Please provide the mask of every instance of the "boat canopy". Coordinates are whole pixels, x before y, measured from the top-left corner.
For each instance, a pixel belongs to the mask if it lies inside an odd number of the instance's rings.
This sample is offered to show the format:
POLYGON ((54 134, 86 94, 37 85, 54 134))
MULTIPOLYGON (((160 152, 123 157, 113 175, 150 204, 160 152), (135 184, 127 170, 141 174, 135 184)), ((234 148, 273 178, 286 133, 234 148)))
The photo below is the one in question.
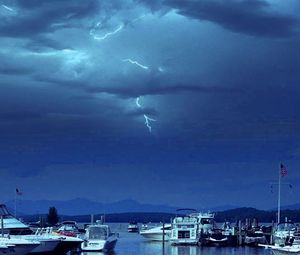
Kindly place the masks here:
POLYGON ((284 222, 277 225, 277 231, 295 231, 297 229, 295 224, 292 222, 284 222))
POLYGON ((90 226, 87 230, 87 238, 90 239, 106 239, 109 233, 108 232, 108 227, 106 226, 90 226))

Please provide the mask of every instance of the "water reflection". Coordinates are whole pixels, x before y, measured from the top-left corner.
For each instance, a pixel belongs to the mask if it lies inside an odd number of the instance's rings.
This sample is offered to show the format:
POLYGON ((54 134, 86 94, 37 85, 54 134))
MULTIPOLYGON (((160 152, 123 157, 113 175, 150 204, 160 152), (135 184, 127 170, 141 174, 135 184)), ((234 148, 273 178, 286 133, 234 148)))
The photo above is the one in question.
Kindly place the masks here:
POLYGON ((171 246, 171 255, 199 255, 199 248, 198 250, 196 246, 171 246))
POLYGON ((115 251, 105 252, 97 252, 93 251, 91 252, 81 252, 80 255, 117 255, 115 251))
POLYGON ((161 242, 153 242, 145 240, 143 237, 136 233, 128 233, 126 228, 121 225, 115 224, 113 230, 120 233, 120 236, 118 241, 114 252, 107 253, 97 252, 84 252, 76 255, 272 255, 271 251, 264 249, 260 248, 244 247, 208 247, 186 246, 173 246, 166 242, 164 248, 161 242))

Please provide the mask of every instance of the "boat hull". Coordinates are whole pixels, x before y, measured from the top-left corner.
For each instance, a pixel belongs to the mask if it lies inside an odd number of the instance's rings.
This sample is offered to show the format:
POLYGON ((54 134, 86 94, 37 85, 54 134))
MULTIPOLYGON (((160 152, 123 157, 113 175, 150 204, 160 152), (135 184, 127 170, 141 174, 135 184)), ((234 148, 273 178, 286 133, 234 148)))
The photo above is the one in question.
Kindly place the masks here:
MULTIPOLYGON (((142 235, 146 240, 151 241, 161 241, 162 243, 163 239, 163 234, 161 233, 140 233, 140 235, 142 235)), ((165 234, 164 241, 169 241, 170 236, 169 234, 165 234)))
POLYGON ((24 255, 28 254, 35 248, 40 244, 17 244, 15 245, 8 246, 8 249, 6 254, 15 255, 24 255))
POLYGON ((30 252, 31 254, 40 253, 49 253, 53 252, 60 242, 60 240, 40 240, 40 245, 35 248, 30 252))
POLYGON ((114 249, 116 245, 117 241, 117 238, 114 238, 110 240, 100 240, 84 241, 81 245, 81 249, 84 251, 110 251, 114 249))
POLYGON ((79 249, 81 244, 83 241, 82 239, 74 237, 63 237, 61 241, 55 249, 55 251, 54 249, 55 254, 65 254, 70 251, 75 251, 79 249))
POLYGON ((276 248, 272 248, 272 251, 274 255, 281 255, 296 254, 300 254, 300 249, 298 248, 288 247, 290 248, 286 247, 278 248, 280 247, 276 248))

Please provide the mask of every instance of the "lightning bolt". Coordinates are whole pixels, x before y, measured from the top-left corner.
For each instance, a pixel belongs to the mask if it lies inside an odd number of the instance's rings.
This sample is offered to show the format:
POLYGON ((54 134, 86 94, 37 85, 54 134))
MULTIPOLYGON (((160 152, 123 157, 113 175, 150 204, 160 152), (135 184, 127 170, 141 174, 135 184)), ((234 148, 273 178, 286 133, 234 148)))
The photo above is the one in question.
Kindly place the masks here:
POLYGON ((112 36, 120 31, 124 28, 124 25, 122 24, 118 25, 120 26, 118 27, 113 31, 109 32, 102 36, 99 36, 95 34, 96 30, 101 24, 99 21, 94 28, 90 30, 90 35, 96 40, 104 40, 111 36, 112 36))
POLYGON ((121 30, 125 28, 125 24, 128 25, 128 24, 132 24, 142 19, 147 15, 144 14, 130 21, 126 24, 122 23, 113 31, 109 32, 102 36, 100 36, 96 35, 96 30, 101 26, 101 22, 98 22, 95 27, 90 30, 90 35, 96 40, 104 40, 111 36, 112 36, 117 33, 121 31, 121 30))
POLYGON ((131 59, 124 59, 121 61, 126 62, 128 62, 132 64, 136 65, 141 68, 147 70, 149 69, 149 67, 145 65, 140 64, 139 62, 131 59))
POLYGON ((11 12, 15 12, 14 11, 11 7, 9 7, 3 4, 1 6, 5 9, 11 12))
MULTIPOLYGON (((143 114, 145 120, 145 124, 147 127, 150 133, 152 132, 152 129, 151 122, 157 121, 156 120, 149 117, 145 114, 143 114)), ((141 109, 142 107, 139 101, 140 99, 140 97, 137 97, 135 102, 137 107, 141 109)))

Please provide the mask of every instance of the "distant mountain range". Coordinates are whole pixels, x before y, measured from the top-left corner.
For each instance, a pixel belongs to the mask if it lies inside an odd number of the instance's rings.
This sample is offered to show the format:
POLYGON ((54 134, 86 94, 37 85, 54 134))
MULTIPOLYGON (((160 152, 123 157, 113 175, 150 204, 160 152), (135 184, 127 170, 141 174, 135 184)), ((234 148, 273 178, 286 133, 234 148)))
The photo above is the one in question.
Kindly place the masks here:
MULTIPOLYGON (((160 205, 146 204, 140 203, 134 200, 124 200, 116 202, 108 203, 104 203, 92 201, 84 198, 77 198, 70 200, 63 201, 57 200, 24 200, 22 199, 18 200, 17 207, 18 214, 28 215, 39 214, 43 214, 48 213, 49 207, 53 206, 57 208, 59 214, 72 216, 73 215, 107 214, 116 213, 130 213, 135 212, 146 213, 150 212, 161 213, 175 213, 179 207, 177 207, 166 205, 160 205)), ((199 211, 206 212, 206 211, 217 212, 229 211, 240 207, 232 205, 225 205, 211 208, 194 208, 199 211)), ((300 203, 287 206, 282 206, 282 210, 300 210, 300 203)), ((5 203, 8 208, 14 208, 14 199, 5 203)), ((275 211, 278 209, 274 208, 267 211, 275 211)), ((9 211, 13 212, 12 210, 9 211)))
MULTIPOLYGON (((281 206, 281 209, 284 210, 300 210, 300 203, 296 203, 298 204, 287 205, 285 206, 281 206)), ((272 210, 277 210, 277 208, 273 208, 272 210)))
MULTIPOLYGON (((140 203, 134 200, 124 200, 116 202, 110 203, 105 203, 97 202, 82 198, 77 198, 70 200, 65 201, 53 200, 24 200, 20 199, 17 203, 17 211, 20 213, 29 215, 36 214, 43 214, 48 212, 49 207, 53 206, 57 208, 59 214, 68 215, 81 215, 110 213, 145 212, 153 212, 174 213, 179 207, 170 206, 166 205, 160 205, 146 204, 140 203)), ((236 208, 236 206, 228 205, 216 207, 203 209, 195 208, 201 211, 222 211, 236 208)), ((5 203, 8 208, 14 208, 14 200, 11 200, 5 203)))

